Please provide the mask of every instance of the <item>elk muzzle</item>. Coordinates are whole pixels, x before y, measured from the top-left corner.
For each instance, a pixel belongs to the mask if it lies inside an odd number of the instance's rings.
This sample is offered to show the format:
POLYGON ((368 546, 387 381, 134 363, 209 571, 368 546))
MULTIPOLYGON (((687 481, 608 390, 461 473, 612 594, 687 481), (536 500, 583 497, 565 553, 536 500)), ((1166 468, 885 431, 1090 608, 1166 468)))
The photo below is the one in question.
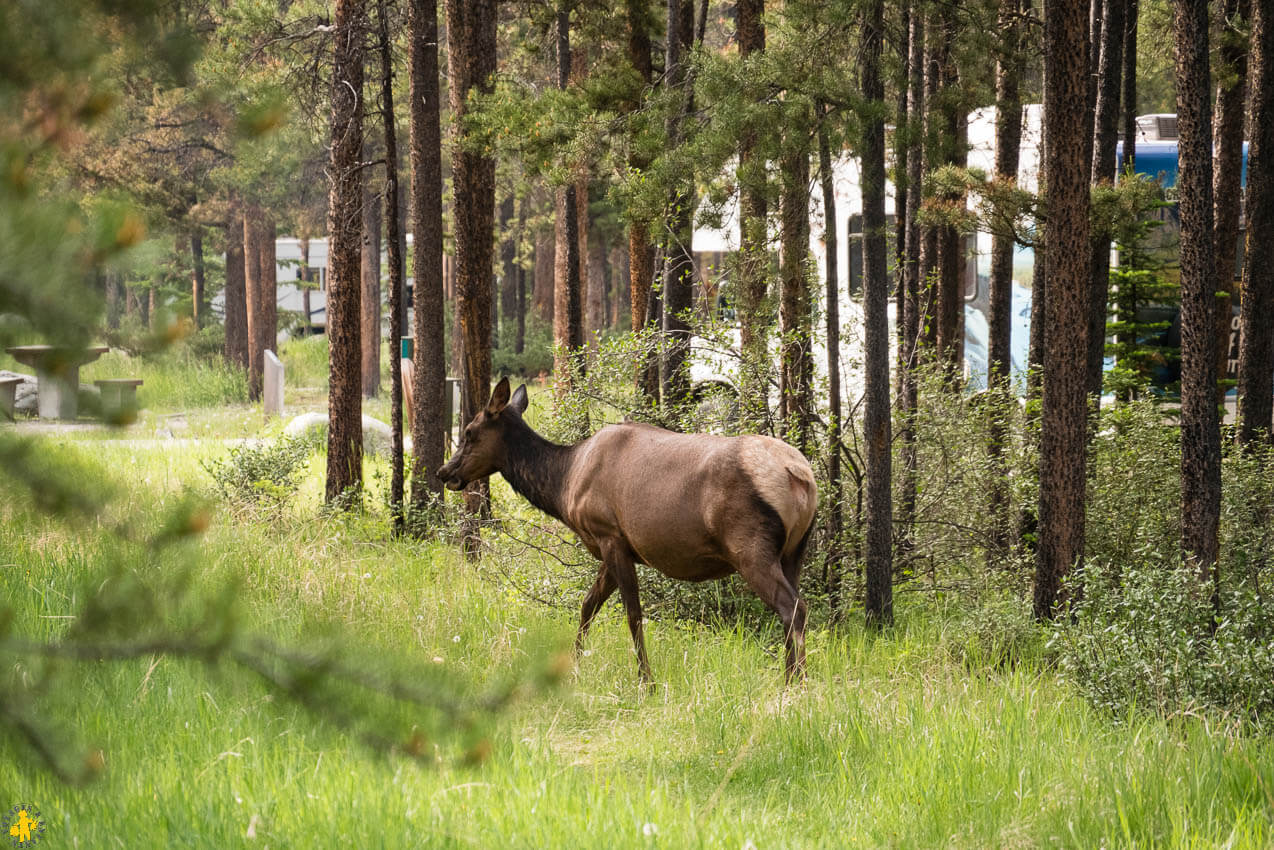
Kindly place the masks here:
POLYGON ((460 456, 458 455, 438 470, 437 476, 441 483, 448 489, 455 491, 461 490, 467 483, 459 473, 459 464, 460 456))

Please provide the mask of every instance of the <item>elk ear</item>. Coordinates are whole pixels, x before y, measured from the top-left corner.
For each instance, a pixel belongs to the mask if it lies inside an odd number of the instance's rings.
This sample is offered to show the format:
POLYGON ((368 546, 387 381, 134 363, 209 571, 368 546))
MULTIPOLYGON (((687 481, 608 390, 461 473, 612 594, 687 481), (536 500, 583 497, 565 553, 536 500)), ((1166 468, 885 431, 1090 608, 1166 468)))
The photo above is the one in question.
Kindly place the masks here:
POLYGON ((502 377, 492 393, 486 409, 488 414, 493 415, 497 414, 508 404, 510 396, 510 386, 507 377, 502 377))
POLYGON ((528 399, 526 385, 522 384, 513 394, 508 405, 520 415, 524 414, 528 405, 528 399))

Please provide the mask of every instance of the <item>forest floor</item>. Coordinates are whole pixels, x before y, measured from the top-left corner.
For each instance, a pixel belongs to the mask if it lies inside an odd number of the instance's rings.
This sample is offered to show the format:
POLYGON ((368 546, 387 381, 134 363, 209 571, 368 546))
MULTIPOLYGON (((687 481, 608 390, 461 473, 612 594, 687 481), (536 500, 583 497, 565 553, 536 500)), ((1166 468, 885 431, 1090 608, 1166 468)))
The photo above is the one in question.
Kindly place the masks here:
MULTIPOLYGON (((76 665, 46 696, 46 717, 60 718, 76 752, 101 748, 106 770, 83 788, 61 784, 16 740, 0 742, 0 810, 20 802, 38 806, 46 820, 46 847, 441 847, 516 848, 1075 847, 1269 847, 1274 844, 1274 742, 1208 716, 1109 716, 1089 706, 1039 651, 1003 665, 970 652, 971 628, 959 600, 903 593, 896 627, 874 636, 855 613, 844 625, 811 624, 808 681, 783 687, 778 629, 652 620, 645 630, 657 685, 641 691, 626 624, 616 601, 608 605, 592 630, 586 654, 556 687, 530 685, 483 724, 483 758, 473 761, 444 727, 422 761, 378 752, 349 731, 269 694, 256 679, 194 661, 152 656, 125 662, 76 665)), ((347 641, 426 665, 477 692, 553 664, 574 637, 577 613, 532 603, 450 544, 393 539, 377 504, 366 515, 334 516, 320 510, 323 464, 316 454, 295 497, 278 510, 247 510, 213 502, 211 528, 181 551, 202 577, 237 579, 239 622, 282 643, 337 628, 347 641)), ((258 409, 190 413, 190 438, 145 447, 77 431, 41 436, 112 478, 139 528, 159 524, 165 507, 186 494, 212 492, 202 462, 225 457, 225 439, 264 434, 258 409)), ((100 550, 95 529, 40 516, 0 500, 0 592, 16 609, 10 632, 37 639, 61 635, 100 550)), ((376 503, 388 477, 384 462, 373 460, 367 472, 376 503)), ((150 419, 117 437, 151 440, 150 419)), ((496 497, 513 498, 501 482, 496 497)))

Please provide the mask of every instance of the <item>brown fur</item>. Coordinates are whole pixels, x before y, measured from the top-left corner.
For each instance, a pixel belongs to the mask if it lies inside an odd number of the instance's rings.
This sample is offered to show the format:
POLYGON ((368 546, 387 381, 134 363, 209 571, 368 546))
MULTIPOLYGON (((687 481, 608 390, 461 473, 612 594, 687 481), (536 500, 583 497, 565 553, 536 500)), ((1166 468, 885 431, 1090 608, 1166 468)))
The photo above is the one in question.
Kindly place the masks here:
POLYGON ((800 566, 817 506, 817 487, 810 465, 798 451, 777 439, 755 435, 735 437, 675 433, 645 424, 627 423, 609 426, 575 446, 557 446, 543 439, 521 420, 526 402, 524 386, 510 399, 507 379, 502 379, 486 409, 466 427, 460 450, 438 475, 453 490, 499 470, 517 491, 571 528, 591 553, 603 562, 595 585, 584 600, 577 649, 599 607, 617 588, 624 600, 643 678, 649 678, 634 563, 645 563, 673 578, 689 581, 715 580, 736 571, 780 617, 787 633, 787 677, 803 670, 805 605, 797 596, 800 566))

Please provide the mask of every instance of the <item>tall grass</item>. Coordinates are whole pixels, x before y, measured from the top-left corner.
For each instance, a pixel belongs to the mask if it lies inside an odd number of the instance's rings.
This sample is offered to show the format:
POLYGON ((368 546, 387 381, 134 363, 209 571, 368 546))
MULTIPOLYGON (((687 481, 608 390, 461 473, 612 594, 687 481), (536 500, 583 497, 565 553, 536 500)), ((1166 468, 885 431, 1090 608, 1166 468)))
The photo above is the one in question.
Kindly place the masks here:
MULTIPOLYGON (((6 803, 33 802, 49 819, 48 846, 321 847, 679 848, 1156 846, 1258 848, 1274 844, 1274 742, 1202 717, 1111 716, 1095 710, 1057 675, 1038 646, 1005 665, 968 650, 978 639, 960 606, 918 594, 901 595, 897 627, 878 637, 853 624, 833 631, 815 623, 809 638, 810 679, 802 686, 783 689, 778 629, 649 623, 646 634, 658 685, 642 693, 624 617, 613 602, 596 621, 578 670, 561 690, 519 700, 493 722, 490 757, 476 765, 444 757, 429 765, 376 755, 346 734, 268 700, 258 684, 159 657, 126 664, 77 666, 77 735, 105 752, 107 771, 84 790, 62 786, 40 771, 26 749, 6 740, 0 773, 6 803)), ((377 514, 347 519, 320 514, 321 472, 313 462, 299 497, 277 515, 216 511, 213 527, 189 553, 209 570, 241 576, 243 617, 268 633, 295 638, 316 621, 335 621, 360 641, 427 660, 475 682, 515 675, 571 641, 576 616, 537 606, 485 575, 448 544, 395 540, 377 514)), ((0 591, 15 607, 14 634, 50 635, 64 629, 73 591, 94 562, 94 536, 60 532, 0 505, 0 591)), ((223 450, 196 446, 138 454, 96 443, 85 453, 131 470, 120 497, 143 523, 174 495, 207 482, 197 462, 223 450)))
POLYGON ((120 350, 113 350, 80 370, 81 384, 90 385, 96 379, 125 378, 140 379, 144 382, 137 392, 139 406, 156 411, 197 409, 248 402, 247 378, 241 370, 227 363, 219 355, 201 355, 187 347, 179 345, 156 354, 132 356, 120 350))

